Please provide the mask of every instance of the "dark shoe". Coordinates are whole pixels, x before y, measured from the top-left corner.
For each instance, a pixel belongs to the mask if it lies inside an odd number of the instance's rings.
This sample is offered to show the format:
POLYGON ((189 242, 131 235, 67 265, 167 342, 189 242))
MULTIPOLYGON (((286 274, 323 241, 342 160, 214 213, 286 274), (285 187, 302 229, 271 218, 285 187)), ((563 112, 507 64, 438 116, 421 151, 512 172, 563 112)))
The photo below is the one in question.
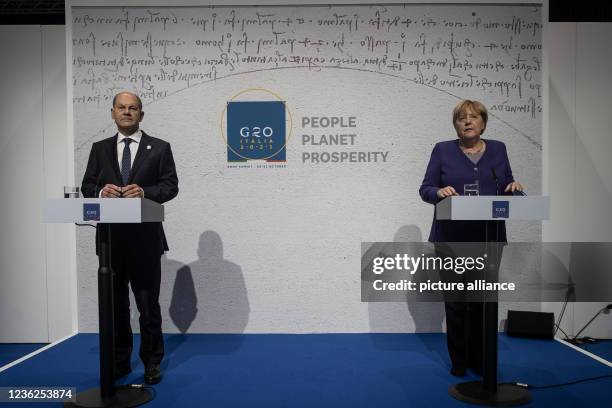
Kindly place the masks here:
POLYGON ((156 384, 160 382, 162 378, 162 372, 160 368, 159 364, 151 364, 153 365, 148 365, 145 369, 144 379, 146 384, 153 385, 151 384, 156 384))
POLYGON ((117 380, 131 373, 132 371, 131 367, 127 366, 124 367, 119 367, 115 369, 114 377, 116 381, 117 380))
POLYGON ((452 365, 450 372, 451 374, 452 375, 456 377, 463 377, 466 375, 466 371, 465 367, 456 365, 452 365))

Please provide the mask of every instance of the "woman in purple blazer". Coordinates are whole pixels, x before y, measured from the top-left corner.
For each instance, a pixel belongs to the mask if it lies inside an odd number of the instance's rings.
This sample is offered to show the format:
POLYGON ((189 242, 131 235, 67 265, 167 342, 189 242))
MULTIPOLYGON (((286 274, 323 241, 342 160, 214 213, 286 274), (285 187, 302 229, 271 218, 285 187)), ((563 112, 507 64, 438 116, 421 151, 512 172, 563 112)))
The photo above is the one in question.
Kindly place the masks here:
MULTIPOLYGON (((487 124, 488 116, 486 108, 478 101, 463 100, 457 104, 453 111, 453 124, 459 139, 440 142, 435 145, 419 192, 424 201, 434 205, 448 196, 473 194, 476 189, 480 195, 490 195, 511 194, 516 191, 522 191, 522 185, 514 180, 505 145, 498 141, 481 138, 487 124)), ((467 367, 479 374, 482 370, 482 303, 458 302, 445 302, 447 333, 447 344, 452 365, 451 374, 461 376, 466 374, 467 367)), ((506 231, 504 221, 464 221, 436 220, 435 211, 429 238, 429 242, 506 242, 506 231)))

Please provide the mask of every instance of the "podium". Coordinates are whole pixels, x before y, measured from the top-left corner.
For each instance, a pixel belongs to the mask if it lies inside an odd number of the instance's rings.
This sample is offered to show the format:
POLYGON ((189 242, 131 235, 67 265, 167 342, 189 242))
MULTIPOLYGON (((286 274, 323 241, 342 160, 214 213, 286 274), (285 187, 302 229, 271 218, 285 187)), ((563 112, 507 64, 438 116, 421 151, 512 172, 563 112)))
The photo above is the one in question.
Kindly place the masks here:
MULTIPOLYGON (((449 394, 456 399, 473 404, 495 406, 513 406, 527 404, 533 399, 527 389, 510 384, 498 384, 497 343, 498 302, 492 301, 484 304, 483 377, 482 381, 473 381, 456 384, 449 388, 449 394)), ((436 204, 436 220, 470 220, 489 221, 512 220, 545 220, 549 218, 549 197, 541 196, 450 196, 436 204)), ((494 265, 493 268, 496 274, 499 265, 494 265)))
POLYGON ((49 199, 44 202, 43 219, 44 223, 76 223, 89 222, 97 224, 98 232, 98 254, 99 258, 98 281, 99 332, 100 352, 100 387, 87 390, 76 395, 76 403, 67 403, 66 406, 87 407, 131 407, 141 405, 153 399, 151 392, 145 388, 135 388, 127 386, 118 387, 114 386, 114 325, 113 302, 113 274, 110 261, 110 224, 125 223, 162 222, 164 218, 164 206, 147 199, 137 198, 65 198, 63 199, 49 199))
POLYGON ((448 197, 436 204, 436 219, 441 220, 545 220, 549 218, 549 197, 545 196, 453 196, 448 197), (493 207, 495 203, 497 212, 494 213, 493 207), (507 202, 507 209, 505 213, 503 210, 506 206, 507 202))

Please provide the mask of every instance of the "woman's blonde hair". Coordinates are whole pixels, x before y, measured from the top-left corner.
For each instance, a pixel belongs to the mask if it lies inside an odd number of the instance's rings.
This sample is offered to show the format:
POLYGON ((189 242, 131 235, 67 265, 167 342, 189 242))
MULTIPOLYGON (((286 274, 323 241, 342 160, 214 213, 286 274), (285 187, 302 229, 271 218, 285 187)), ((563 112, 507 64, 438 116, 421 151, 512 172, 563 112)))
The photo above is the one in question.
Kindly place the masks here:
POLYGON ((482 119, 485 126, 486 127, 488 119, 488 113, 486 108, 481 102, 469 100, 462 100, 457 104, 453 110, 453 125, 457 120, 462 113, 468 110, 471 110, 476 113, 480 115, 482 119))

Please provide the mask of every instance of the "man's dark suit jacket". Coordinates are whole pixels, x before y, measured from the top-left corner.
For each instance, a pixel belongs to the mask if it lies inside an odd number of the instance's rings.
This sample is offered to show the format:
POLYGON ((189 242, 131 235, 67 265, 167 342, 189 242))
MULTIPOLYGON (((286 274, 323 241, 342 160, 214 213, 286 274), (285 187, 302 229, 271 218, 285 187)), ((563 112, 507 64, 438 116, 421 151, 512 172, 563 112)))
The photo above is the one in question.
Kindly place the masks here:
MULTIPOLYGON (((161 203, 171 200, 178 194, 178 179, 170 144, 160 139, 152 137, 143 132, 127 184, 137 184, 143 189, 145 198, 161 203)), ((105 184, 123 185, 117 154, 117 135, 103 140, 93 144, 84 176, 81 189, 84 197, 94 198, 98 196, 101 189, 105 184)), ((168 247, 162 224, 158 223, 143 223, 141 224, 113 224, 111 230, 111 246, 113 253, 121 252, 121 248, 117 245, 122 245, 129 241, 130 255, 161 255, 168 247)))

